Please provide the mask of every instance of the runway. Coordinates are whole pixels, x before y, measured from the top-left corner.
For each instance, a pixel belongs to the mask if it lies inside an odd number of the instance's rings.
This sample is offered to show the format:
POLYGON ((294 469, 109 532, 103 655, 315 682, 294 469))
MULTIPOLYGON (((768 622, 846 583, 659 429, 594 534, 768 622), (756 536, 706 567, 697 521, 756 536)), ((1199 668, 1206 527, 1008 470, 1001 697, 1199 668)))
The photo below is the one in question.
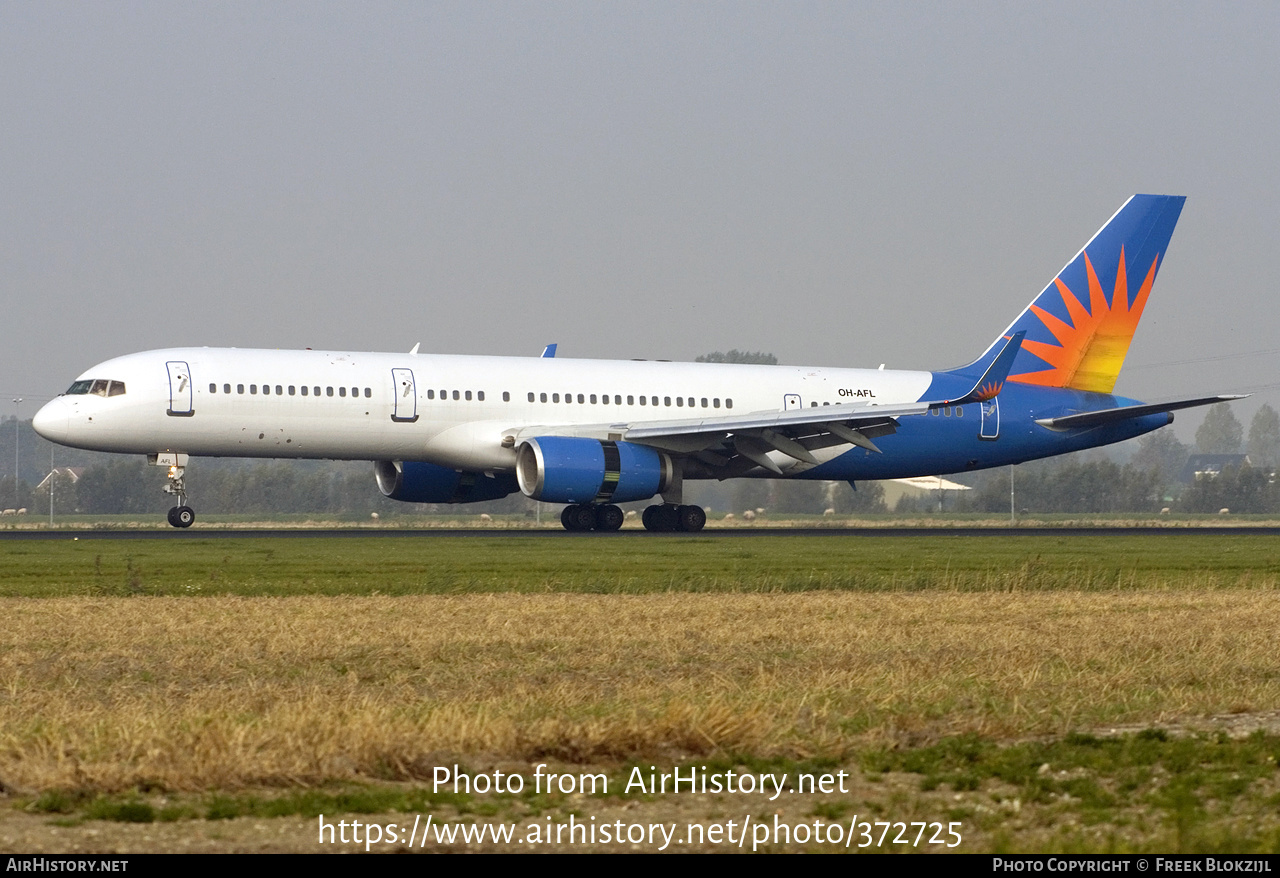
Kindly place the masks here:
POLYGON ((785 527, 713 528, 693 534, 656 534, 638 529, 627 529, 611 533, 581 533, 547 529, 478 528, 469 529, 431 528, 339 528, 317 529, 285 528, 135 529, 90 529, 20 530, 0 531, 0 541, 93 540, 159 540, 192 541, 222 539, 369 538, 402 539, 406 538, 477 537, 567 539, 635 539, 639 538, 718 539, 761 536, 780 536, 844 538, 895 538, 929 536, 939 537, 992 538, 1037 536, 1117 536, 1178 537, 1243 535, 1280 536, 1280 526, 1139 526, 1089 527, 979 527, 789 528, 785 527))

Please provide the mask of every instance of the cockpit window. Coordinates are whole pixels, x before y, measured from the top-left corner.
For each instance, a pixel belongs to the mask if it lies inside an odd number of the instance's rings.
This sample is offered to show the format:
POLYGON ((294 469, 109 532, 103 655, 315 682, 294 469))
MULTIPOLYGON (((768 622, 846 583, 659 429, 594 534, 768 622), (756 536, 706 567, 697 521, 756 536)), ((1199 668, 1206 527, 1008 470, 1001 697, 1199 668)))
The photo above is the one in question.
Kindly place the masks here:
POLYGON ((92 380, 83 380, 74 382, 66 392, 69 395, 77 395, 92 394, 106 397, 123 395, 127 392, 124 382, 99 379, 92 380))

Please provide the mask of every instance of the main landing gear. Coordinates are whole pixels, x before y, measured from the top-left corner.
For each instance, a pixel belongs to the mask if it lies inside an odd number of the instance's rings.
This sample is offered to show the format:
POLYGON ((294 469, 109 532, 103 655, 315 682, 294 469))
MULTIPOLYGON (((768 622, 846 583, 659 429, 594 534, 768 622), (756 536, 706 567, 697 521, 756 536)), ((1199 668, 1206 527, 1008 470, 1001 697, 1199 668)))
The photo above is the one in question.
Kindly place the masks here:
POLYGON ((616 505, 571 504, 562 510, 561 521, 565 529, 571 531, 596 531, 606 532, 619 530, 625 519, 625 513, 616 505))
POLYGON ((178 505, 170 509, 167 514, 168 523, 175 528, 186 528, 192 525, 195 519, 195 512, 187 503, 184 475, 189 455, 180 453, 163 453, 148 456, 148 461, 151 465, 168 467, 167 474, 167 482, 163 490, 167 493, 174 495, 178 505))
MULTIPOLYGON (((700 506, 688 505, 658 504, 649 506, 644 511, 642 520, 646 530, 658 532, 696 532, 702 530, 706 522, 706 513, 700 506)), ((565 530, 578 532, 587 531, 609 532, 619 530, 625 519, 625 514, 617 505, 572 504, 565 507, 560 518, 565 530)))
POLYGON ((702 530, 706 522, 706 513, 700 506, 688 505, 660 504, 647 507, 642 516, 642 522, 647 530, 655 532, 696 532, 702 530))

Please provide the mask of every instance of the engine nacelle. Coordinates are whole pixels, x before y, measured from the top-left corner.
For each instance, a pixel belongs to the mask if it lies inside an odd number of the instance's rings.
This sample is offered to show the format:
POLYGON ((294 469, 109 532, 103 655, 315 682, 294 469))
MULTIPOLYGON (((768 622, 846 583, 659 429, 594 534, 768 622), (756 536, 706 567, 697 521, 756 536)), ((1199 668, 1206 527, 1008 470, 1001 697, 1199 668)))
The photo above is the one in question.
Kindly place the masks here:
POLYGON ((375 461, 375 473, 378 486, 384 496, 399 501, 421 503, 462 503, 499 499, 519 490, 515 478, 509 474, 486 475, 482 473, 463 472, 425 462, 375 461))
POLYGON ((551 502, 574 503, 614 503, 648 499, 668 487, 672 481, 673 469, 670 457, 647 446, 630 443, 571 437, 537 437, 524 440, 518 448, 516 470, 520 490, 530 498, 551 502))

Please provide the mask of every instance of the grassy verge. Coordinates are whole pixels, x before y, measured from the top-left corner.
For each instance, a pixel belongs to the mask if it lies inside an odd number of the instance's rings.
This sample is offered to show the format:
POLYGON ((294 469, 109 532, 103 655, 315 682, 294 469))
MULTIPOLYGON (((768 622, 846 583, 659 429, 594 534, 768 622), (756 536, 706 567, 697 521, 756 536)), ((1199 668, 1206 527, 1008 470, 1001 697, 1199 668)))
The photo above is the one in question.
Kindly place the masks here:
MULTIPOLYGON (((615 766, 608 770, 608 790, 587 797, 525 788, 518 793, 476 794, 433 791, 426 785, 351 783, 314 789, 180 794, 137 790, 94 794, 56 789, 14 803, 28 812, 49 815, 58 826, 73 827, 92 820, 126 823, 165 823, 256 818, 354 819, 404 827, 429 814, 438 822, 517 824, 522 834, 533 826, 625 816, 630 821, 659 820, 679 827, 753 815, 767 825, 775 818, 791 825, 867 821, 875 836, 878 821, 937 821, 956 828, 963 840, 956 848, 969 852, 1148 853, 1254 854, 1280 852, 1280 775, 1277 771, 1280 736, 1259 731, 1240 739, 1221 735, 1177 735, 1152 729, 1116 736, 1069 735, 1061 739, 1000 746, 972 735, 942 739, 930 745, 860 751, 849 762, 727 756, 699 761, 697 768, 709 772, 767 773, 788 779, 781 797, 625 792, 631 768, 649 771, 652 765, 615 766), (812 796, 797 790, 797 779, 803 772, 843 777, 843 789, 812 796)), ((770 844, 770 848, 823 850, 829 844, 770 844)), ((317 823, 300 826, 298 835, 311 836, 317 823)))
POLYGON ((745 804, 756 817, 957 820, 965 824, 966 850, 1275 850, 1279 847, 1280 667, 1280 563, 1273 538, 1191 533, 1174 537, 1025 537, 604 539, 451 537, 423 539, 0 542, 0 784, 20 808, 70 825, 92 820, 167 823, 339 813, 439 813, 441 818, 514 821, 637 808, 654 819, 709 820, 741 814, 742 801, 690 797, 454 796, 429 790, 436 766, 524 772, 541 761, 623 777, 631 764, 739 766, 758 771, 841 766, 857 781, 848 795, 745 804))
POLYGON ((0 596, 145 595, 382 595, 557 592, 609 594, 786 592, 833 590, 868 592, 953 591, 1087 591, 1243 588, 1274 589, 1280 580, 1280 542, 1267 535, 1227 535, 1190 531, 1173 535, 963 536, 929 533, 917 537, 689 536, 647 536, 637 539, 452 536, 389 539, 375 537, 152 541, 93 540, 0 542, 0 596))

